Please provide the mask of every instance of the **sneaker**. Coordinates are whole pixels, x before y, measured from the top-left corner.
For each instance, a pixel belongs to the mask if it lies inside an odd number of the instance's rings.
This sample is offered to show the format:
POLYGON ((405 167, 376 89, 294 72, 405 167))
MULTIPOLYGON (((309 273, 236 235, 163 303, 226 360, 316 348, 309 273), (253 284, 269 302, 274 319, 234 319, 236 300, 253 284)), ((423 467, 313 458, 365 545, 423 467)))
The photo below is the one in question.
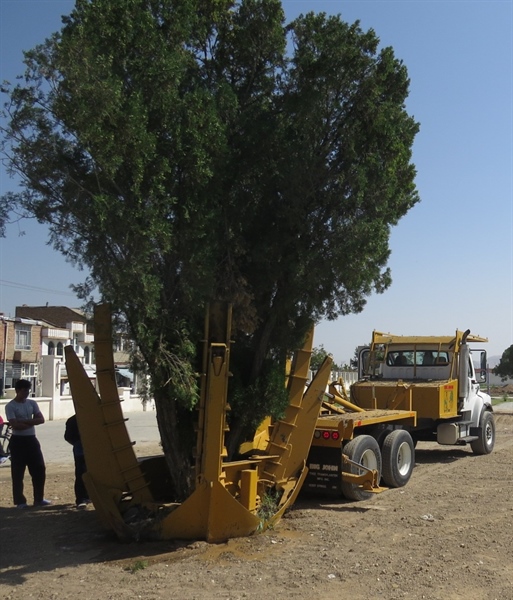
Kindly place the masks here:
POLYGON ((20 509, 24 509, 28 508, 28 504, 26 503, 21 503, 17 505, 16 508, 20 509))
POLYGON ((0 465, 3 464, 8 461, 8 457, 4 456, 1 456, 0 459, 0 465))
POLYGON ((82 501, 76 505, 76 508, 81 510, 86 508, 87 506, 87 502, 83 501, 82 501))
POLYGON ((34 503, 34 506, 47 506, 52 504, 53 503, 49 500, 45 499, 42 500, 34 503))

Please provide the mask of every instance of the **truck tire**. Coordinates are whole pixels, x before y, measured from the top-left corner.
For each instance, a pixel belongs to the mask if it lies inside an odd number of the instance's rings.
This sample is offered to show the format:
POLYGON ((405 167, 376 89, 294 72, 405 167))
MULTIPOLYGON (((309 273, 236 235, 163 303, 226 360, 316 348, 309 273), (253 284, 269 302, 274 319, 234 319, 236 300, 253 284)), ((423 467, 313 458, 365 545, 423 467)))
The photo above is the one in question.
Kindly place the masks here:
POLYGON ((394 430, 384 440, 382 451, 382 476, 386 485, 395 488, 406 486, 411 476, 415 463, 415 456, 414 443, 410 434, 404 430, 394 430))
MULTIPOLYGON (((353 461, 360 464, 369 469, 378 471, 378 483, 381 476, 381 454, 378 443, 372 436, 366 435, 361 435, 348 442, 341 451, 353 461)), ((345 499, 358 501, 370 498, 373 494, 352 483, 347 483, 342 481, 341 489, 345 499)), ((357 474, 361 474, 361 469, 354 465, 342 463, 342 472, 357 474)))
POLYGON ((493 450, 495 442, 495 422, 493 413, 488 410, 484 410, 481 415, 479 424, 480 430, 479 439, 471 442, 471 448, 474 454, 479 455, 483 455, 490 454, 493 450))

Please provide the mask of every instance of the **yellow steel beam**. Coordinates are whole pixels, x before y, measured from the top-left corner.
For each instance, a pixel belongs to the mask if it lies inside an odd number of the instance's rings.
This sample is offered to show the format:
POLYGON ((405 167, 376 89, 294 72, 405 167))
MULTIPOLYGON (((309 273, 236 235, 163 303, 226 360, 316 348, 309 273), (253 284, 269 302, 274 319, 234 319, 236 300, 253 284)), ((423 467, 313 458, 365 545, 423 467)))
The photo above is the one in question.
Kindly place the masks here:
MULTIPOLYGON (((455 343, 461 341, 464 332, 457 330, 456 335, 448 336, 412 336, 396 335, 374 331, 372 340, 373 344, 389 344, 422 345, 436 345, 440 344, 445 345, 450 345, 455 343)), ((488 342, 488 338, 470 334, 467 338, 467 342, 472 343, 484 343, 488 342)))

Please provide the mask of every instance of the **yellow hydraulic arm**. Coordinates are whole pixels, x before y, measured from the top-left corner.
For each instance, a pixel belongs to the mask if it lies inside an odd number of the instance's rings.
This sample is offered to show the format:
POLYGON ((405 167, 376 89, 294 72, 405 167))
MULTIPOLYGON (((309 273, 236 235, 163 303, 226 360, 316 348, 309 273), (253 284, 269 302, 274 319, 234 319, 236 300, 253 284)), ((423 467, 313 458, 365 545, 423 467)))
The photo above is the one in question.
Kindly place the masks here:
POLYGON ((133 537, 121 517, 119 507, 121 502, 129 499, 131 503, 139 504, 153 500, 135 455, 126 427, 115 380, 112 352, 112 339, 110 311, 108 305, 98 305, 95 310, 95 345, 97 365, 97 378, 102 395, 98 395, 85 372, 81 363, 71 346, 65 347, 66 366, 87 466, 87 472, 84 476, 84 481, 90 497, 104 526, 112 528, 121 539, 133 537))

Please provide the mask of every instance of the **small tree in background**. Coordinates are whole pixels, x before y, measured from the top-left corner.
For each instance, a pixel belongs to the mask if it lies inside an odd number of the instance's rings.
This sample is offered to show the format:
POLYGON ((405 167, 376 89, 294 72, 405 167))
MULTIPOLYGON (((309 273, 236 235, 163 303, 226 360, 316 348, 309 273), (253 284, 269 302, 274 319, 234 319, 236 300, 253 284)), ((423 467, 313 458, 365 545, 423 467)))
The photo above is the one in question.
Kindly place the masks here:
POLYGON ((510 378, 513 378, 513 345, 512 345, 504 351, 500 360, 499 364, 493 369, 493 373, 501 377, 501 380, 504 381, 510 378))
MULTIPOLYGON (((313 348, 312 353, 310 364, 311 371, 317 371, 320 367, 325 359, 329 354, 325 349, 322 344, 319 346, 313 348)), ((334 362, 332 365, 332 371, 338 371, 342 368, 334 362)))

